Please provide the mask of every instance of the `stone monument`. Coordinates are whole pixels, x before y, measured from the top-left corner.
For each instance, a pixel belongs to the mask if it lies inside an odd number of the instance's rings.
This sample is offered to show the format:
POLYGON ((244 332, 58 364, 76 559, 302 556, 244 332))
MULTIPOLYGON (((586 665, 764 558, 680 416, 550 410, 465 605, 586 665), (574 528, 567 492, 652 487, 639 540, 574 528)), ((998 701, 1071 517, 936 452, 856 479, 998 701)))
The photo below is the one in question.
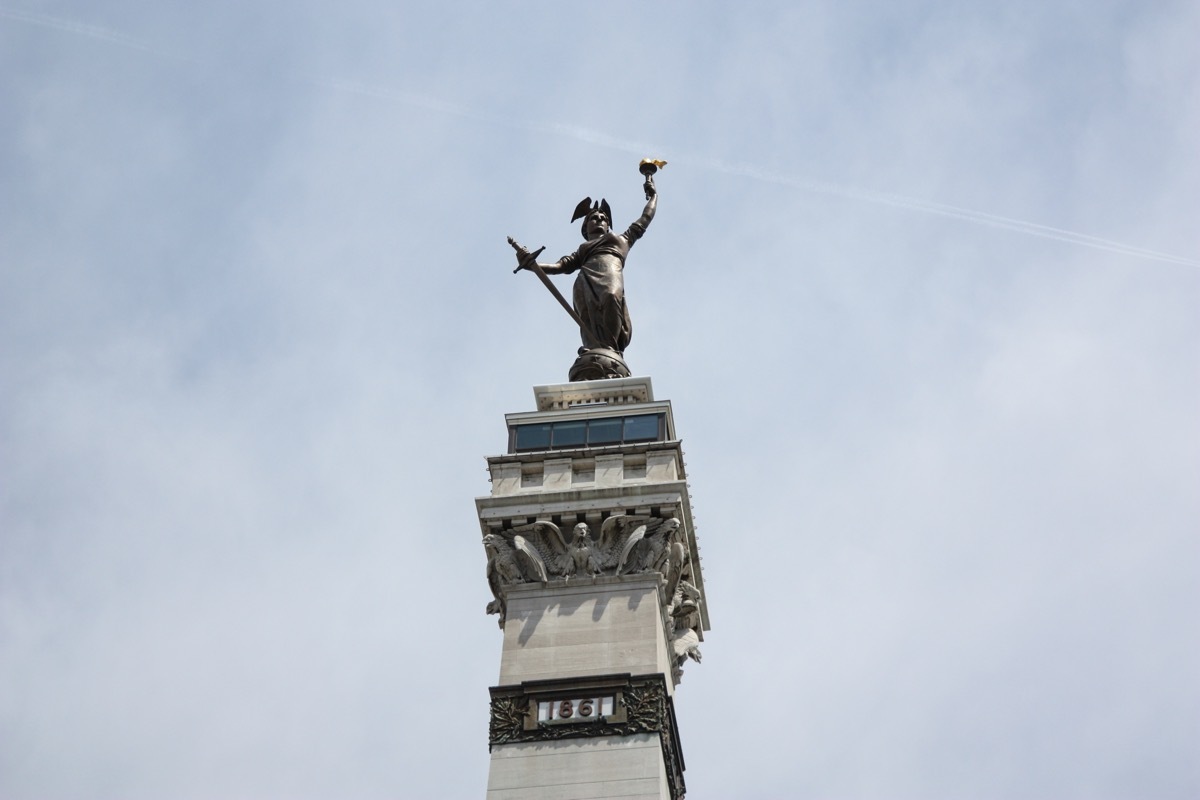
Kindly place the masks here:
MULTIPOLYGON (((611 350, 620 364, 629 329, 619 272, 625 255, 583 253, 586 246, 557 264, 582 269, 597 260, 576 282, 575 303, 584 344, 568 383, 534 387, 535 410, 507 414, 508 445, 504 454, 487 458, 492 492, 476 500, 491 595, 486 612, 496 615, 503 634, 499 682, 491 688, 489 800, 612 797, 682 799, 684 763, 674 711, 675 693, 688 660, 698 661, 708 616, 683 457, 669 401, 655 399, 650 378, 624 376, 582 380, 600 362, 596 350, 611 350), (605 292, 588 293, 602 284, 605 292)), ((581 202, 575 217, 584 216, 585 237, 610 241, 601 247, 628 251, 607 228, 608 203, 581 202)), ((656 195, 647 173, 647 205, 632 243, 653 215, 656 195)), ((537 257, 514 245, 527 269, 537 257)))
POLYGON ((681 446, 675 431, 670 401, 655 400, 650 378, 632 377, 534 387, 536 411, 507 414, 508 452, 488 458, 492 493, 476 500, 492 600, 487 606, 503 630, 499 684, 491 689, 489 800, 606 797, 682 798, 684 762, 674 715, 674 695, 688 660, 701 661, 699 646, 709 622, 681 446))

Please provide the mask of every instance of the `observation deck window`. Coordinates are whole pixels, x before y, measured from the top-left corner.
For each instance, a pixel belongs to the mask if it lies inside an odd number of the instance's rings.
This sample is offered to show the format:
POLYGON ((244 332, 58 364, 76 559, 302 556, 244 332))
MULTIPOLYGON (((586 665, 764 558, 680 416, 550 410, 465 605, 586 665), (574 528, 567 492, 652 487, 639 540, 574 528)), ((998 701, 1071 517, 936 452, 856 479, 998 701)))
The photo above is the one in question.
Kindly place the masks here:
POLYGON ((543 422, 512 425, 510 429, 510 452, 526 452, 542 450, 567 449, 666 440, 665 414, 660 413, 625 416, 543 422))

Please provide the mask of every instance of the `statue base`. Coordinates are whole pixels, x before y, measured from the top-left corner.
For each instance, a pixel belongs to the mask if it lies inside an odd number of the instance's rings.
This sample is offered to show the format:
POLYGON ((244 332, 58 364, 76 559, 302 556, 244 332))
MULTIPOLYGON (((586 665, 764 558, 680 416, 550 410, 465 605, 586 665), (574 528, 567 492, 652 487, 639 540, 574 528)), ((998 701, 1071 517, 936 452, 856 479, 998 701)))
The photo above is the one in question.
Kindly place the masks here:
POLYGON ((569 371, 569 379, 572 382, 631 377, 631 373, 620 352, 606 348, 586 349, 580 348, 578 357, 569 371))

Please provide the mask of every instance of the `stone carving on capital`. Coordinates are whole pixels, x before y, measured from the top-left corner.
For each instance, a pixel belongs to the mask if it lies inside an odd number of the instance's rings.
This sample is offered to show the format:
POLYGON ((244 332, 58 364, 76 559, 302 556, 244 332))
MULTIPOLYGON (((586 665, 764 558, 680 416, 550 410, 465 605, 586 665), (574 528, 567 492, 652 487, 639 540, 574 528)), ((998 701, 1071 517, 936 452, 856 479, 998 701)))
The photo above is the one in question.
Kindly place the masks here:
MULTIPOLYGON (((618 576, 657 572, 663 582, 666 618, 681 624, 674 615, 686 598, 700 603, 699 591, 686 580, 691 576, 691 567, 680 519, 618 514, 603 520, 597 539, 588 523, 580 522, 573 526, 569 541, 556 523, 543 520, 491 532, 482 537, 487 559, 486 575, 494 600, 487 605, 488 614, 498 614, 500 627, 505 626, 505 596, 508 586, 532 582, 567 581, 593 579, 602 575, 618 576)), ((698 612, 690 627, 699 627, 698 612)), ((685 622, 692 619, 679 611, 685 622)))
POLYGON ((676 684, 681 681, 683 665, 689 657, 700 664, 702 655, 699 649, 701 620, 700 607, 702 600, 700 591, 688 581, 680 580, 667 610, 667 616, 672 620, 671 644, 675 659, 673 667, 673 677, 676 684))

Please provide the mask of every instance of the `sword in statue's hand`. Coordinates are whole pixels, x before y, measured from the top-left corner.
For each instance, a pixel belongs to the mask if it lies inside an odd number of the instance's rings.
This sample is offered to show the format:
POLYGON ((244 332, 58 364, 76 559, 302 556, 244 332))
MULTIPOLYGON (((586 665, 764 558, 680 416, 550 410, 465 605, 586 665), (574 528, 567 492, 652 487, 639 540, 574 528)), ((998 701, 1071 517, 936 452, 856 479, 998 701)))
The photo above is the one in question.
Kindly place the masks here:
POLYGON ((507 240, 517 253, 519 263, 513 274, 523 269, 527 269, 535 273, 577 324, 582 328, 583 323, 572 307, 565 299, 536 261, 537 256, 541 254, 546 248, 542 247, 531 253, 510 236, 507 240))

